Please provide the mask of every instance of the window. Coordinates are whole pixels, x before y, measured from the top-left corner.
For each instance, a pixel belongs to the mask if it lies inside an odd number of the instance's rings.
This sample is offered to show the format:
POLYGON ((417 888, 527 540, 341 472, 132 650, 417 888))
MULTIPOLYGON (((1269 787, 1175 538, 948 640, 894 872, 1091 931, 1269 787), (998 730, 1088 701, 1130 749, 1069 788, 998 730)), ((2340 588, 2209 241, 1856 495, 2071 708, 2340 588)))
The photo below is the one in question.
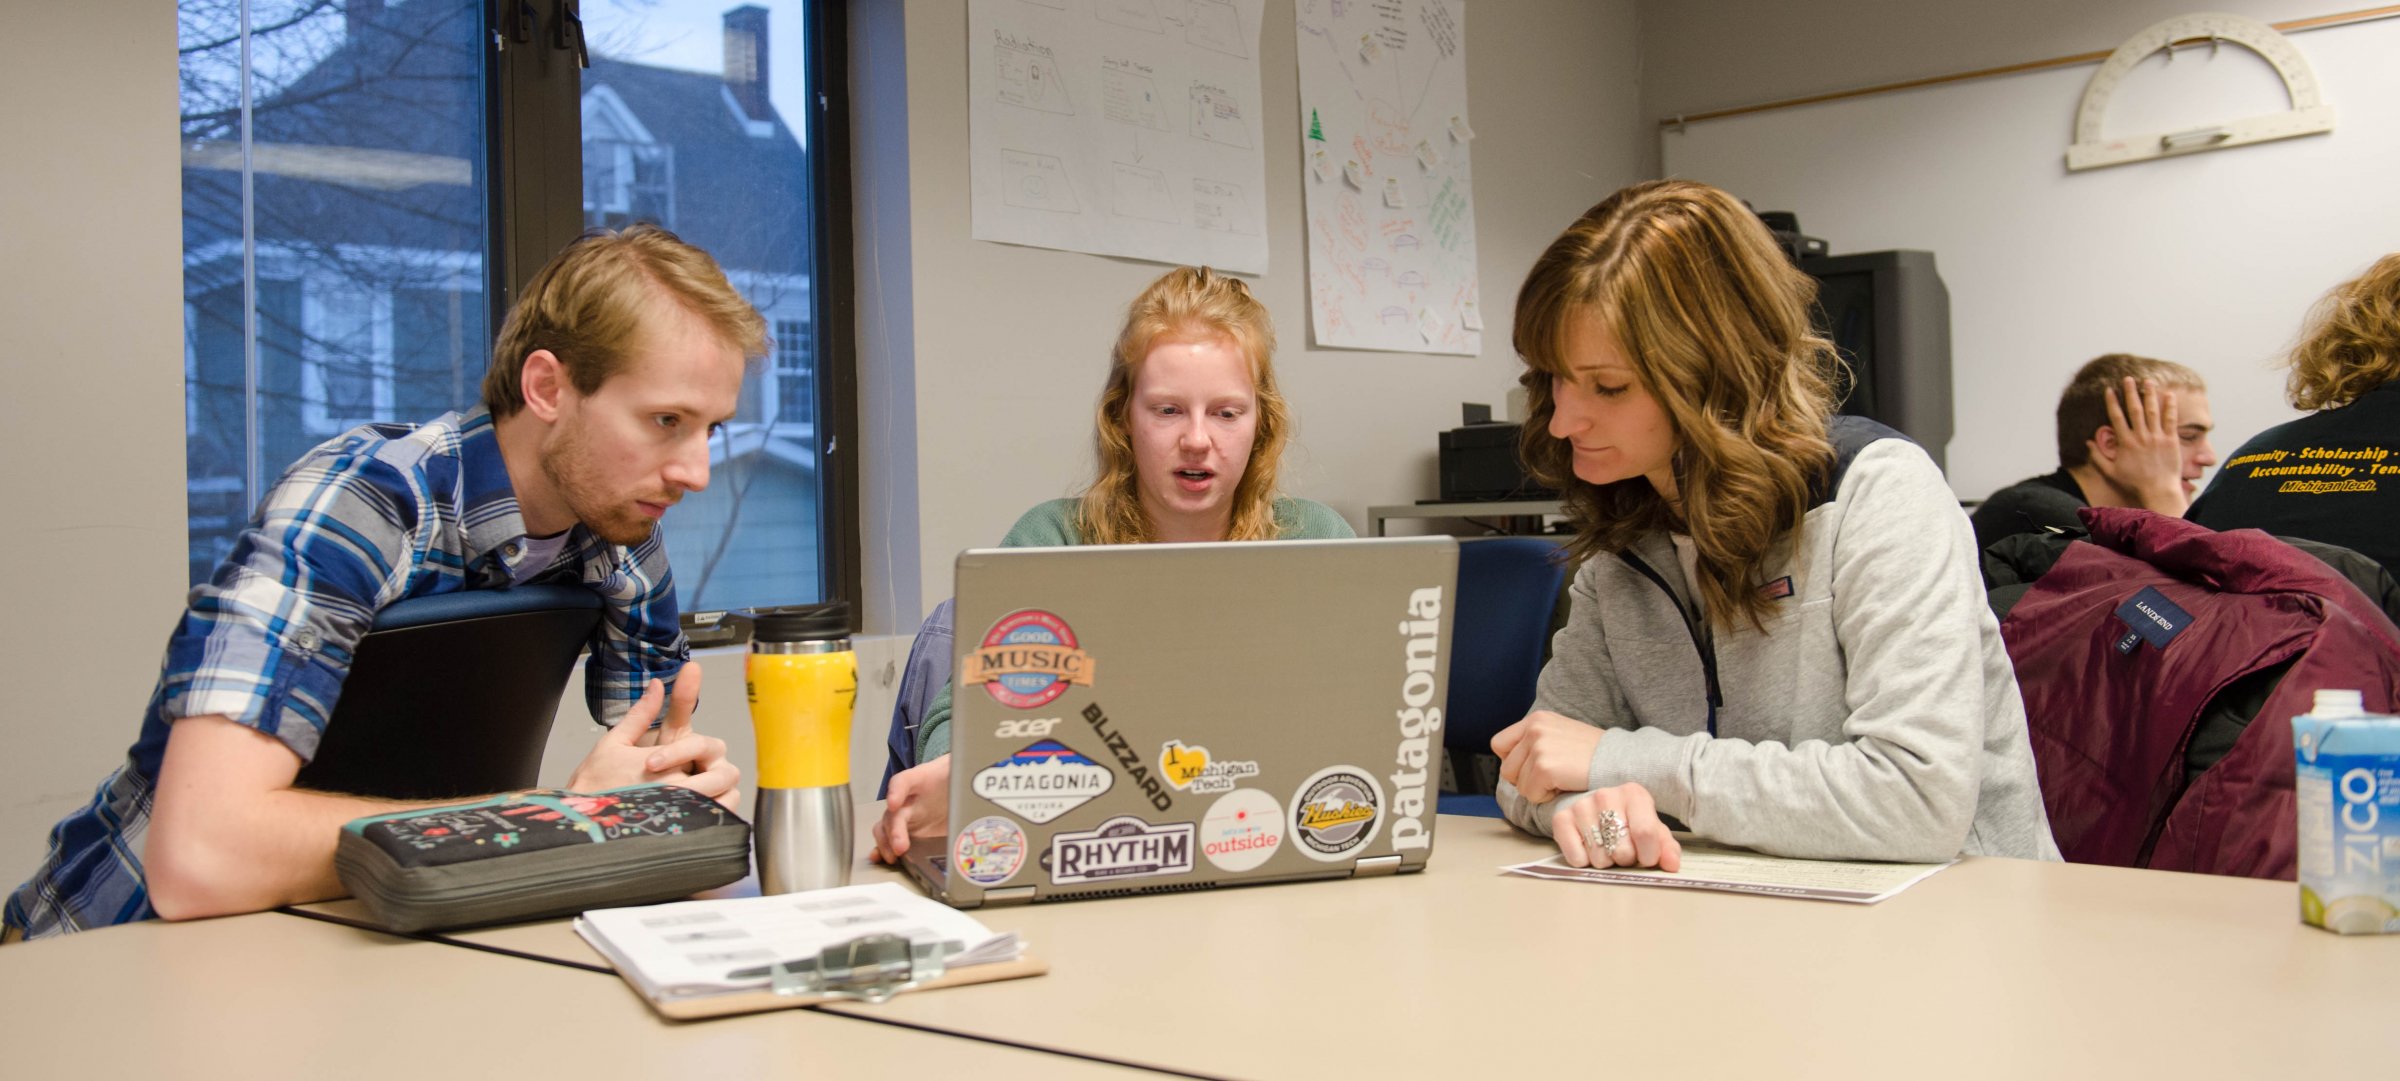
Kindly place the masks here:
POLYGON ((708 490, 689 496, 663 526, 684 609, 766 606, 856 596, 855 469, 833 449, 855 416, 848 402, 850 341, 822 309, 849 290, 843 0, 747 4, 732 0, 585 0, 578 23, 560 21, 566 5, 485 4, 479 0, 186 0, 179 9, 183 120, 188 487, 193 580, 212 574, 272 477, 315 443, 370 420, 418 421, 477 403, 495 328, 517 286, 582 228, 658 222, 712 253, 773 328, 775 351, 748 375, 738 417, 719 441, 708 490))

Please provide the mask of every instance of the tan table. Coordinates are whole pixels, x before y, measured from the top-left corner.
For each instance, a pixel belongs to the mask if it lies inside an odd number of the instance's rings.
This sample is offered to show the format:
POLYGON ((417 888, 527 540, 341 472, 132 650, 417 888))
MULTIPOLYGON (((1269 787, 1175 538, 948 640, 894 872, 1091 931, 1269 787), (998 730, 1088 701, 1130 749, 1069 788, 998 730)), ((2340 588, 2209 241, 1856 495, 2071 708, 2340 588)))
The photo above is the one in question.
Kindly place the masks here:
MULTIPOLYGON (((1495 872, 1550 850, 1496 820, 1443 816, 1432 866, 1420 875, 983 910, 987 925, 1020 931, 1053 968, 1040 978, 900 997, 885 1005, 828 1010, 1229 1078, 1480 1077, 1521 1070, 1602 1069, 1612 1076, 2245 1078, 2381 1076, 2400 1056, 2400 937, 2342 938, 2299 925, 2293 884, 1997 859, 1969 859, 1876 906, 1530 880, 1495 872)), ((589 964, 598 960, 562 921, 458 934, 459 940, 589 964)), ((865 868, 856 882, 897 875, 865 868)))
POLYGON ((0 1075, 18 1078, 329 1078, 408 1081, 453 1077, 765 1078, 1090 1078, 1140 1076, 1137 1070, 797 1009, 686 1025, 658 1020, 616 977, 374 933, 274 912, 180 924, 152 921, 0 948, 0 1075))

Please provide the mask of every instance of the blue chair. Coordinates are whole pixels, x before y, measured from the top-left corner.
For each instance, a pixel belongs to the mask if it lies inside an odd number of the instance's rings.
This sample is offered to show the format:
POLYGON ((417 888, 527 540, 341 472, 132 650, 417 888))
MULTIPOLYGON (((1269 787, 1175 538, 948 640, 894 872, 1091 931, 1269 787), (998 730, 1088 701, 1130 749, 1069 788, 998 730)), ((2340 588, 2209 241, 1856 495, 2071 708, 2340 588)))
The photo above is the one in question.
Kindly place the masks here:
POLYGON ((1470 768, 1477 753, 1488 757, 1490 739, 1501 729, 1523 718, 1533 704, 1537 677, 1547 657, 1548 640, 1565 575, 1565 554, 1552 540, 1535 537, 1503 537, 1460 542, 1447 702, 1443 728, 1445 748, 1461 791, 1438 796, 1439 813, 1501 817, 1495 798, 1470 768))
POLYGON ((926 618, 914 640, 903 671, 887 736, 887 767, 877 791, 877 799, 886 799, 892 776, 917 764, 916 736, 929 705, 952 677, 954 631, 953 622, 954 599, 945 599, 926 618))
POLYGON ((602 617, 600 596, 580 585, 534 584, 499 590, 471 590, 406 599, 380 611, 369 633, 362 638, 316 754, 294 783, 303 788, 393 799, 455 799, 533 786, 568 677, 602 617))

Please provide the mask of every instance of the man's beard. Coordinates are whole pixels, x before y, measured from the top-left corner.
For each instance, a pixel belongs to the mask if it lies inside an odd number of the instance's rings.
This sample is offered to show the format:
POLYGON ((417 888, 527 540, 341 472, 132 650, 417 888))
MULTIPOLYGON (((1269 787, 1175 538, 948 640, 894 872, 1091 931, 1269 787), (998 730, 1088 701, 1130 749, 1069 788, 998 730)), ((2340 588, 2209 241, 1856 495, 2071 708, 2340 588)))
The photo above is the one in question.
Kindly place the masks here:
POLYGON ((616 501, 590 483, 591 453, 580 420, 564 426, 541 463, 544 473, 579 522, 607 543, 633 547, 648 540, 656 528, 656 522, 631 505, 632 500, 616 501))

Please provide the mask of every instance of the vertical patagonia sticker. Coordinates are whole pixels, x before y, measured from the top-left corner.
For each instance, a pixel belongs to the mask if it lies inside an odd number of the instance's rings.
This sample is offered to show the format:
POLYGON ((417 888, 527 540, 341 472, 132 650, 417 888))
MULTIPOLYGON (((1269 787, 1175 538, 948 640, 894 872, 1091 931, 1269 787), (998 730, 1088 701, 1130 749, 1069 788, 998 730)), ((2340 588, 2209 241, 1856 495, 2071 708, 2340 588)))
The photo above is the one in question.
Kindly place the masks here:
POLYGON ((2191 624, 2193 618, 2154 587, 2145 587, 2115 610, 2115 616, 2129 628, 2129 632, 2118 639, 2116 647, 2120 654, 2130 653, 2143 641, 2162 651, 2191 624))

